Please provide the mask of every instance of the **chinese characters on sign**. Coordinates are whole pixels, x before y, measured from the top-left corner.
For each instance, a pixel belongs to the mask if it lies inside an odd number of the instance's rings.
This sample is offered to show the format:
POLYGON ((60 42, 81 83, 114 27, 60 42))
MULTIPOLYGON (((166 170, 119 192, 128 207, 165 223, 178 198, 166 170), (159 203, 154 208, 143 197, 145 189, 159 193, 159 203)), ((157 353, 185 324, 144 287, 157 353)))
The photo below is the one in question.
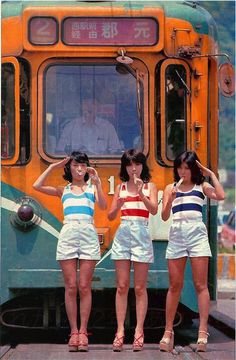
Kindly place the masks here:
POLYGON ((158 24, 153 18, 66 18, 63 24, 63 42, 69 45, 143 45, 151 46, 156 44, 158 40, 158 24))

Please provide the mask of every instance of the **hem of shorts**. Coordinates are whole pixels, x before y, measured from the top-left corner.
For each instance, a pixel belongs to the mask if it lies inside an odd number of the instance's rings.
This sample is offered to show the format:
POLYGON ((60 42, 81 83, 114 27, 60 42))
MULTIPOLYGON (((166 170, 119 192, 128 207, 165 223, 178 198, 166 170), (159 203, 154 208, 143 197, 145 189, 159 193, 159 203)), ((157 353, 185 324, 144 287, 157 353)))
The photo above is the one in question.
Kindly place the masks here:
POLYGON ((69 260, 73 259, 86 260, 90 260, 97 261, 101 260, 101 257, 92 258, 90 257, 84 257, 74 256, 76 257, 61 258, 56 258, 56 261, 69 260))
POLYGON ((148 263, 154 263, 154 259, 150 261, 140 260, 128 258, 121 257, 123 258, 117 258, 111 257, 112 260, 130 260, 132 262, 148 263))
POLYGON ((169 259, 178 259, 187 257, 188 258, 204 257, 212 257, 212 254, 208 255, 210 254, 206 255, 207 254, 201 254, 199 255, 193 255, 195 256, 191 255, 193 256, 188 255, 173 257, 169 257, 167 256, 164 258, 169 259))

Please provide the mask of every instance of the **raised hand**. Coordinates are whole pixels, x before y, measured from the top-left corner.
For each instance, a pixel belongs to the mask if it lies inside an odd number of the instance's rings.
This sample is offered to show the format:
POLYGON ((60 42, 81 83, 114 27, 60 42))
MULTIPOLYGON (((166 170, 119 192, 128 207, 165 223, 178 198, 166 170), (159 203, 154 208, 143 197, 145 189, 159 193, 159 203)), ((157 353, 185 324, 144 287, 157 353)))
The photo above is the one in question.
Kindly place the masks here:
POLYGON ((209 169, 203 166, 200 162, 196 160, 196 162, 201 171, 204 176, 211 176, 213 172, 209 169))
POLYGON ((138 193, 140 193, 142 190, 144 184, 142 180, 135 175, 137 174, 134 174, 134 182, 137 188, 138 193))
POLYGON ((92 181, 92 182, 94 185, 101 184, 101 181, 96 170, 92 167, 87 167, 87 173, 88 173, 90 178, 92 181))
POLYGON ((64 167, 69 160, 70 160, 70 156, 67 157, 60 161, 56 163, 52 164, 53 168, 64 168, 64 167))

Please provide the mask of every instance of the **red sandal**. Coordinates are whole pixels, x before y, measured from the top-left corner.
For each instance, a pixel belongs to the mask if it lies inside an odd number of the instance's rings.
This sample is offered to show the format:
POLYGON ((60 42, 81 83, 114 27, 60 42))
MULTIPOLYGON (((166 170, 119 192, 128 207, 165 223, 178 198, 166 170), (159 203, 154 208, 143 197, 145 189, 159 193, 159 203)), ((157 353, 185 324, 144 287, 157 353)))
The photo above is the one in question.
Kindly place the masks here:
POLYGON ((133 347, 133 351, 135 352, 140 351, 143 349, 144 338, 144 334, 141 334, 138 338, 134 337, 133 347))
POLYGON ((116 332, 115 337, 115 338, 113 342, 113 351, 116 352, 121 352, 123 349, 124 335, 119 337, 118 336, 116 332))
POLYGON ((78 351, 79 339, 79 332, 77 331, 70 333, 70 339, 68 344, 69 350, 69 352, 76 352, 78 351))
POLYGON ((88 350, 88 336, 89 334, 84 332, 80 332, 78 333, 79 335, 79 340, 78 347, 78 351, 83 352, 87 352, 88 350), (83 339, 82 340, 80 335, 83 335, 83 339))

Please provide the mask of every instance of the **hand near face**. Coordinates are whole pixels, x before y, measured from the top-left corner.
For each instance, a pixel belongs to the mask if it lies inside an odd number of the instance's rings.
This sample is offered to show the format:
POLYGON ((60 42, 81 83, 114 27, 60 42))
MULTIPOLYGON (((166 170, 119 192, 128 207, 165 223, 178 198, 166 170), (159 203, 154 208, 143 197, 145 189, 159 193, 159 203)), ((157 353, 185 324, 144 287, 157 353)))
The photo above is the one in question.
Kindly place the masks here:
POLYGON ((58 162, 53 164, 53 167, 56 168, 64 168, 64 167, 66 164, 70 159, 69 155, 68 157, 67 157, 62 160, 58 162))
POLYGON ((211 176, 212 172, 212 171, 205 167, 198 161, 196 159, 196 162, 201 171, 204 177, 205 176, 211 176))
POLYGON ((92 167, 87 167, 87 172, 89 175, 89 177, 94 185, 101 184, 101 181, 96 170, 92 167))
POLYGON ((143 185, 144 184, 143 181, 134 174, 134 182, 137 188, 138 193, 140 193, 142 191, 143 185))

